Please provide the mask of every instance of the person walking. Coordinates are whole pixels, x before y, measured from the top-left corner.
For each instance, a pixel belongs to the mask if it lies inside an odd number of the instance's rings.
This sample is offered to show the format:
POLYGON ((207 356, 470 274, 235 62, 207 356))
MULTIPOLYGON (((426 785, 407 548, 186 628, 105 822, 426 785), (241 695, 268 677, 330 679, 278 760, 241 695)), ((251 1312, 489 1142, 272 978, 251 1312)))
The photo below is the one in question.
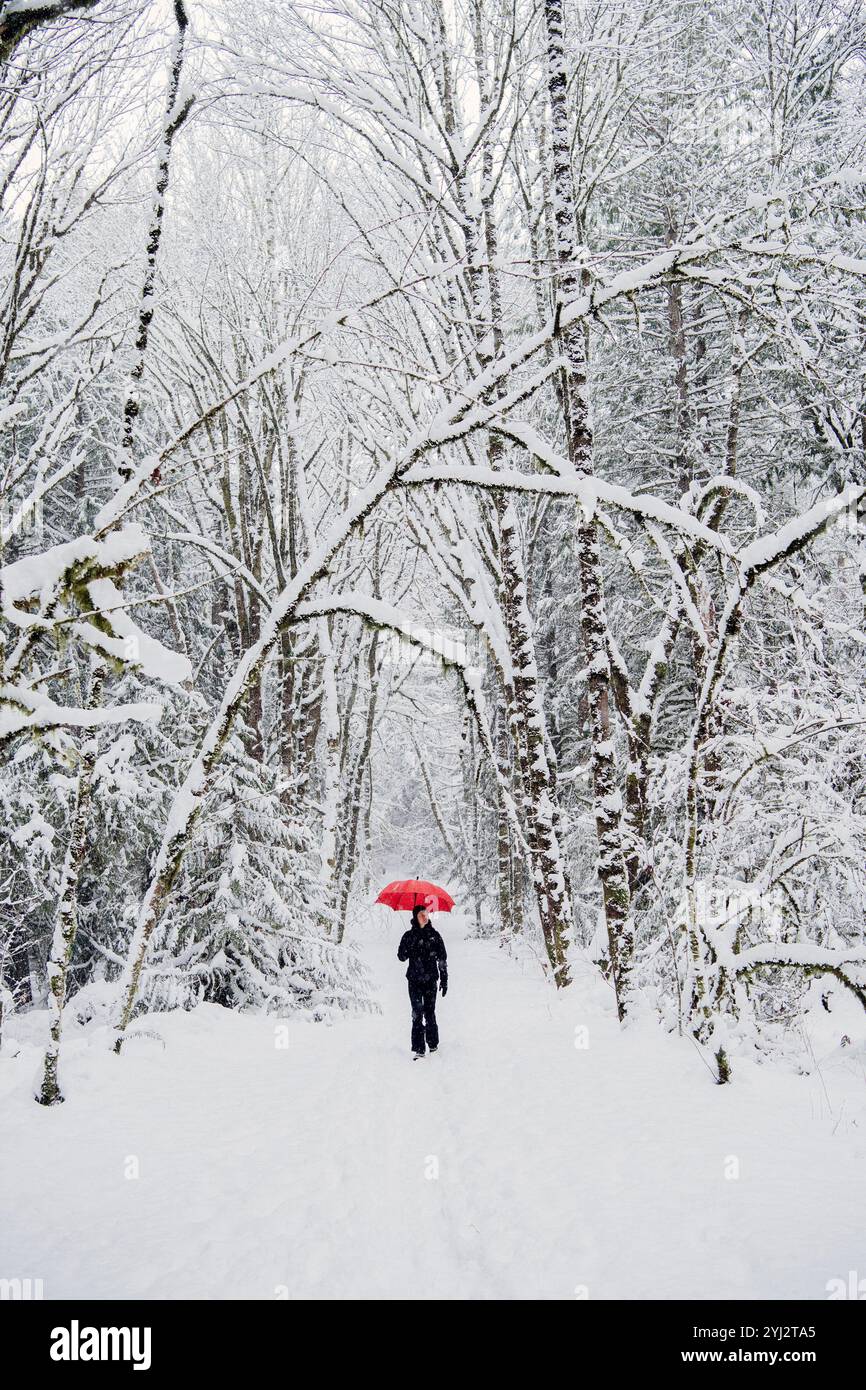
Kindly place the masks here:
POLYGON ((417 906, 412 910, 411 927, 402 935, 397 955, 399 961, 408 963, 406 974, 412 1016, 411 1035, 411 1050, 416 1060, 425 1056, 425 1044, 431 1053, 436 1052, 440 1043, 435 1010, 438 987, 445 996, 448 986, 447 955, 443 939, 431 923, 429 914, 425 908, 417 906))

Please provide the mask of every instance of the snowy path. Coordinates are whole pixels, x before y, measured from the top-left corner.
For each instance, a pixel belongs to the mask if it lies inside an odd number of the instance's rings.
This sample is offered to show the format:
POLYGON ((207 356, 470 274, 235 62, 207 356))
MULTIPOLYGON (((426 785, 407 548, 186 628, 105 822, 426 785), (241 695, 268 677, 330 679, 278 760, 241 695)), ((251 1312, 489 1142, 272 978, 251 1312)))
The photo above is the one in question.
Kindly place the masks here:
POLYGON ((406 986, 394 953, 401 924, 396 918, 368 949, 384 1015, 325 1026, 291 1024, 288 1049, 275 1048, 274 1018, 240 1016, 212 1007, 155 1021, 168 1046, 138 1040, 119 1061, 96 1038, 72 1040, 66 1066, 67 1105, 45 1112, 27 1099, 38 1056, 23 1018, 20 1054, 0 1061, 0 1276, 43 1278, 46 1296, 512 1298, 628 1297, 824 1297, 828 1279, 866 1274, 866 1094, 862 1047, 829 1058, 821 1073, 801 1078, 784 1069, 741 1064, 733 1087, 714 1088, 694 1047, 640 1022, 622 1036, 611 1017, 607 992, 592 975, 582 976, 567 999, 555 999, 531 966, 510 961, 490 945, 463 942, 457 919, 444 924, 453 984, 440 1009, 443 1048, 435 1058, 409 1060, 406 986), (589 1047, 574 1047, 577 1026, 589 1027, 589 1047), (125 1176, 137 1159, 139 1177, 125 1176))

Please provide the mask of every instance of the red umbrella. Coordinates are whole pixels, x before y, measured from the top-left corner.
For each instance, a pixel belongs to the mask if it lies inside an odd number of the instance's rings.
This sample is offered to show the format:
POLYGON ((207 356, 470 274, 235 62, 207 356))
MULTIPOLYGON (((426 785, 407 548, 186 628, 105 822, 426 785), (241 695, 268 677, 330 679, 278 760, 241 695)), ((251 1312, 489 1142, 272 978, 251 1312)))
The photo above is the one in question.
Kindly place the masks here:
POLYGON ((376 901, 390 907, 396 911, 410 911, 417 906, 422 906, 433 912, 450 912, 454 905, 454 900, 444 889, 428 881, 409 879, 394 881, 381 891, 376 901))

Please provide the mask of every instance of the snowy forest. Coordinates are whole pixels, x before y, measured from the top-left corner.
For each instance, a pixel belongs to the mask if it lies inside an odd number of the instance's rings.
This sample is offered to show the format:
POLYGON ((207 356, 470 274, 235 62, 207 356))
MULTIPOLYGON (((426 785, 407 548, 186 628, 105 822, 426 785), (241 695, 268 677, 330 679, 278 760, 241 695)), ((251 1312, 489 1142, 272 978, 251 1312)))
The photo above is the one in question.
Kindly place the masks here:
POLYGON ((106 1076, 158 1053, 161 1022, 220 1011, 299 1023, 312 1056, 344 1028, 377 1027, 383 1008, 364 941, 398 928, 373 901, 388 877, 435 879, 456 898, 465 945, 556 1011, 590 988, 616 1034, 684 1045, 709 1107, 748 1074, 807 1070, 810 1026, 866 1061, 866 237, 866 14, 855 0, 331 0, 6 0, 0 7, 0 334, 0 812, 0 1056, 27 1053, 27 1101, 70 1113, 88 1091, 87 1072, 67 1095, 61 1063, 79 1035, 95 1036, 106 1076))

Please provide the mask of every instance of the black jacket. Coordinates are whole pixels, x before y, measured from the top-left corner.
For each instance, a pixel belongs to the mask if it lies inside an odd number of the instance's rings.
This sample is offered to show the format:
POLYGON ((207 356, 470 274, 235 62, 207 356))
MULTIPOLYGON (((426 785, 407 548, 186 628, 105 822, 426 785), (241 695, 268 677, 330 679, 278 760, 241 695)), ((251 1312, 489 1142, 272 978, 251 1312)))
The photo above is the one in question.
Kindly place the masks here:
POLYGON ((406 976, 410 983, 422 983, 433 984, 438 978, 443 989, 447 987, 447 955, 443 939, 436 929, 430 925, 423 927, 413 925, 402 937, 398 949, 398 961, 408 961, 406 976))

